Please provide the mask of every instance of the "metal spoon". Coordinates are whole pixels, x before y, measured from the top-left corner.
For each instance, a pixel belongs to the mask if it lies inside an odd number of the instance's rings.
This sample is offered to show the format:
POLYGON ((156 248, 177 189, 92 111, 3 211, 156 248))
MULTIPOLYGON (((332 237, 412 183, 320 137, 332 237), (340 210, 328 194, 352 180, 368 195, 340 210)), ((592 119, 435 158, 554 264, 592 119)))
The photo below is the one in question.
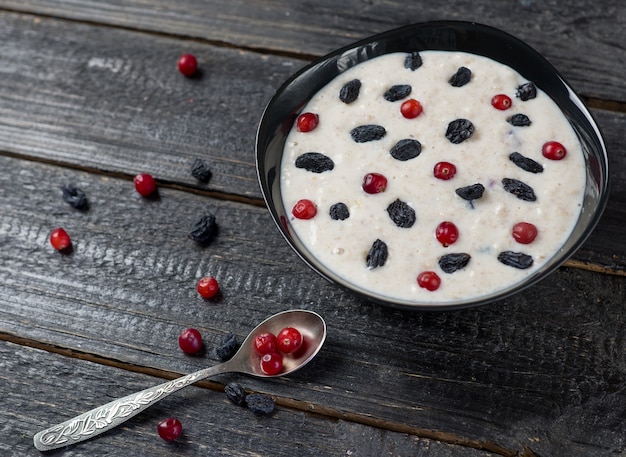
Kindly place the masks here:
POLYGON ((113 401, 59 424, 37 433, 34 437, 34 446, 41 451, 50 450, 87 440, 119 425, 173 393, 200 380, 223 373, 236 372, 259 377, 272 377, 288 375, 304 366, 319 352, 326 338, 326 325, 322 317, 312 311, 302 310, 289 310, 274 315, 266 319, 250 332, 235 355, 226 362, 207 368, 124 397, 113 401), (283 371, 277 375, 268 375, 262 372, 258 356, 254 351, 252 342, 257 335, 263 332, 271 332, 276 334, 283 328, 288 326, 297 328, 303 336, 305 347, 294 357, 286 356, 283 361, 283 371))

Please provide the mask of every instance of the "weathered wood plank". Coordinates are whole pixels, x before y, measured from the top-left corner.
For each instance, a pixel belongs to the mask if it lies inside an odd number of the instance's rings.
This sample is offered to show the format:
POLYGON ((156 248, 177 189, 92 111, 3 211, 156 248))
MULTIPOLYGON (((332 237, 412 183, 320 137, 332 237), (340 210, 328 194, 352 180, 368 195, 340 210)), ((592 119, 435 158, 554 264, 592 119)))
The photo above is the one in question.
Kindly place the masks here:
POLYGON ((313 2, 224 0, 208 2, 197 0, 110 1, 82 0, 69 3, 60 0, 1 0, 0 6, 9 9, 164 33, 280 53, 289 53, 319 56, 372 34, 412 23, 433 20, 459 20, 474 21, 501 28, 525 40, 555 64, 576 89, 589 96, 626 102, 626 88, 620 66, 613 63, 626 61, 626 50, 622 45, 625 30, 626 6, 619 0, 578 0, 569 2, 565 8, 560 4, 527 0, 500 2, 488 0, 453 0, 446 2, 406 1, 364 2, 356 0, 341 1, 320 0, 313 2))
POLYGON ((328 344, 311 366, 287 378, 270 383, 250 379, 245 382, 252 388, 310 404, 323 415, 357 421, 376 420, 391 430, 401 423, 417 432, 433 431, 519 451, 527 446, 539 455, 604 455, 624 451, 625 433, 622 426, 626 409, 626 318, 623 305, 626 284, 621 278, 570 269, 559 270, 551 278, 513 298, 482 308, 451 313, 416 313, 389 309, 357 300, 311 273, 287 248, 273 226, 265 209, 162 188, 158 201, 144 200, 133 191, 132 182, 8 158, 0 158, 0 167, 8 171, 0 176, 0 243, 4 252, 0 271, 0 331, 46 344, 51 344, 126 363, 183 373, 216 361, 211 349, 230 331, 242 337, 258 322, 272 313, 297 306, 319 311, 329 322, 328 344), (201 250, 185 235, 198 216, 210 209, 217 214, 221 232, 213 244, 201 250), (188 325, 201 329, 209 350, 204 358, 183 357, 176 345, 177 333, 188 325), (87 213, 76 212, 61 200, 59 186, 69 181, 83 187, 92 202, 87 213), (203 302, 194 291, 195 281, 204 274, 216 275, 222 286, 222 298, 216 302, 203 302), (59 224, 72 234, 76 249, 67 257, 53 251, 47 241, 49 231, 59 224))

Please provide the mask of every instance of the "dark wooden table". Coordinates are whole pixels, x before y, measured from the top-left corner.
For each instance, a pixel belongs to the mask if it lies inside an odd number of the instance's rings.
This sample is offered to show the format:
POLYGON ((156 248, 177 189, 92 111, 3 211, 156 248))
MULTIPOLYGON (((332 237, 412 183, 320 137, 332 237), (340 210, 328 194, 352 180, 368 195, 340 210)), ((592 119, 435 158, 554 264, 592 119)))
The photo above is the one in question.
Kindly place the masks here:
POLYGON ((36 432, 105 402, 217 362, 213 349, 230 331, 241 337, 271 313, 301 307, 320 313, 328 321, 328 342, 313 363, 294 375, 267 381, 226 374, 186 389, 97 439, 48 453, 57 456, 156 455, 215 456, 248 455, 347 456, 626 456, 626 236, 626 82, 626 6, 622 0, 575 0, 564 5, 533 0, 454 0, 443 2, 177 0, 0 0, 0 456, 37 456, 31 440, 36 432), (538 285, 510 299, 474 309, 437 313, 399 311, 362 301, 326 282, 303 265, 284 243, 263 204, 254 167, 255 130, 265 105, 284 79, 315 58, 358 39, 405 24, 437 19, 472 20, 505 29, 544 53, 588 103, 604 134, 610 157, 612 188, 607 209, 594 234, 566 265, 538 285), (271 417, 259 417, 229 402, 222 390, 232 380, 273 397, 278 407, 271 417), (186 236, 199 215, 214 212, 221 230, 213 243, 202 249, 186 236), (208 349, 203 357, 183 356, 176 343, 179 331, 190 326, 201 330, 208 349), (168 444, 156 435, 157 421, 170 415, 180 418, 185 430, 182 439, 168 444), (153 174, 159 182, 159 199, 144 199, 135 192, 131 178, 140 171, 153 174), (76 211, 62 200, 60 187, 69 183, 84 189, 91 204, 88 211, 76 211), (205 274, 218 277, 222 292, 219 300, 205 301, 196 294, 195 282, 205 274), (51 229, 63 225, 73 238, 74 251, 62 256, 47 242, 51 229), (178 56, 188 51, 199 58, 202 77, 186 79, 175 69, 178 56), (188 171, 195 157, 207 161, 214 174, 206 185, 195 180, 188 171))

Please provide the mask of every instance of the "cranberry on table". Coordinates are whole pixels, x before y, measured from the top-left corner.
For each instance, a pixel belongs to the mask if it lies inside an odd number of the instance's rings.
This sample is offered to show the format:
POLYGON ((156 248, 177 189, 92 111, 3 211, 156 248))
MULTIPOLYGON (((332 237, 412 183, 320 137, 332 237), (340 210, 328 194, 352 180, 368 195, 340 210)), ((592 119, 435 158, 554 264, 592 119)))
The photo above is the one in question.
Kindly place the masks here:
POLYGON ((417 117, 421 114, 423 110, 422 106, 419 101, 413 99, 409 99, 401 104, 400 110, 403 117, 408 119, 412 119, 417 117))
POLYGON ((438 179, 443 180, 448 180, 452 179, 455 175, 457 170, 455 165, 448 162, 443 161, 437 163, 434 167, 433 171, 433 175, 438 179))
POLYGON ((292 210, 292 214, 299 219, 310 219, 314 217, 317 213, 317 208, 315 204, 311 200, 305 199, 300 199, 294 206, 292 210))
POLYGON ((50 243, 56 250, 61 251, 67 250, 71 245, 71 240, 67 232, 62 228, 56 228, 51 232, 50 237, 50 243))
POLYGON ((433 271, 424 271, 418 275, 417 280, 418 285, 422 288, 424 288, 430 291, 435 291, 440 287, 441 281, 438 275, 433 271))
POLYGON ((255 350, 259 355, 263 355, 269 353, 276 352, 277 348, 277 342, 276 337, 273 333, 267 332, 263 332, 256 336, 253 343, 255 350))
POLYGON ((213 277, 203 277, 198 281, 197 286, 197 290, 200 295, 205 298, 212 298, 218 293, 219 289, 219 285, 217 280, 213 277))
POLYGON ((198 64, 197 60, 195 56, 191 54, 183 54, 179 59, 177 63, 179 72, 188 77, 193 77, 196 73, 198 68, 198 64))
POLYGON ((377 173, 368 173, 363 177, 362 187, 365 192, 369 194, 375 194, 380 193, 385 191, 388 183, 387 179, 384 175, 377 173))
POLYGON ((301 332, 295 328, 291 327, 286 327, 281 330, 276 336, 276 342, 278 350, 286 354, 292 354, 298 351, 302 345, 303 339, 301 332))
POLYGON ((313 130, 318 126, 319 122, 319 116, 314 113, 308 112, 300 115, 297 119, 296 125, 298 131, 303 132, 309 132, 313 130))
POLYGON ((273 352, 262 355, 260 362, 261 368, 264 374, 271 375, 275 375, 281 373, 283 368, 283 356, 277 352, 273 352))
POLYGON ((454 223, 448 221, 444 221, 439 224, 436 229, 435 233, 437 240, 441 243, 443 247, 447 247, 457 241, 459 234, 458 229, 454 223))
POLYGON ((166 441, 171 441, 175 440, 181 436, 182 432, 182 425, 180 421, 176 418, 170 417, 171 418, 164 419, 159 422, 157 428, 158 433, 161 438, 166 441))
POLYGON ((512 101, 511 98, 504 94, 498 94, 494 96, 493 96, 491 100, 491 105, 495 108, 499 110, 505 110, 509 109, 512 105, 512 101))
POLYGON ((542 147, 542 155, 547 158, 551 160, 561 160, 566 156, 567 152, 566 148, 560 143, 556 141, 547 141, 542 147))
POLYGON ((203 342, 201 334, 197 329, 191 328, 187 328, 180 333, 178 340, 180 349, 184 352, 188 354, 196 354, 201 351, 203 346, 203 342))
POLYGON ((146 173, 142 173, 135 176, 134 181, 135 188, 137 192, 141 195, 145 197, 149 196, 155 192, 157 187, 156 183, 152 175, 146 173))
POLYGON ((518 243, 523 244, 528 244, 532 243, 535 239, 538 233, 538 229, 534 224, 526 222, 519 222, 513 226, 512 231, 512 236, 518 243))

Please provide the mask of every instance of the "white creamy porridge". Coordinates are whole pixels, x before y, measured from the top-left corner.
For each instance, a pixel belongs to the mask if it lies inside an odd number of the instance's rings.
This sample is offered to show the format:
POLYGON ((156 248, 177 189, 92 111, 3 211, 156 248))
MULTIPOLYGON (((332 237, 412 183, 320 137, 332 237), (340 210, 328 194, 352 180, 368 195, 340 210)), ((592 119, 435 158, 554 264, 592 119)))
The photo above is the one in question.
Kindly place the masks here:
POLYGON ((420 303, 437 303, 479 297, 509 287, 535 271, 558 251, 574 226, 581 209, 585 183, 585 164, 580 144, 570 124, 553 101, 537 87, 535 97, 520 96, 519 87, 530 82, 509 67, 477 55, 456 52, 421 51, 421 66, 414 69, 405 67, 407 53, 395 53, 371 59, 342 73, 316 94, 301 112, 317 114, 320 123, 311 131, 300 131, 294 126, 285 143, 280 182, 283 202, 289 213, 289 228, 318 260, 354 286, 388 297, 420 303), (458 119, 470 120, 474 130, 469 137, 459 143, 445 137, 449 123, 458 119), (357 143, 350 131, 365 124, 385 128, 383 137, 357 143), (537 237, 526 245, 512 237, 512 227, 522 221, 537 227, 537 237), (458 239, 446 247, 434 236, 439 223, 452 222, 458 229, 458 239), (378 173, 388 180, 383 192, 369 193, 362 188, 365 174, 378 173), (422 149, 399 159, 390 153, 399 140, 417 140, 422 149), (523 199, 505 189, 504 177, 531 187, 535 200, 523 199), (548 141, 557 141, 568 150, 561 161, 543 157, 542 147, 548 141), (312 202, 317 212, 311 219, 296 218, 290 210, 303 198, 312 202), (415 221, 395 223, 387 207, 398 199, 405 213, 414 213, 415 221), (464 254, 465 263, 452 272, 445 272, 438 261, 448 254, 464 254), (456 167, 456 174, 449 180, 438 179, 432 171, 438 162, 450 162, 456 167), (357 98, 347 104, 338 97, 343 87, 352 80, 360 81, 357 98), (409 99, 418 100, 423 110, 416 118, 404 118, 399 107, 409 99), (376 239, 386 246, 386 258, 368 265, 367 258, 376 239), (428 290, 416 280, 422 272, 433 272, 440 280, 435 290, 428 290), (455 87, 448 82, 461 66, 471 71, 468 83, 455 87), (485 188, 481 198, 461 197, 456 190, 478 184, 485 188), (389 101, 382 95, 395 85, 410 86, 410 94, 400 93, 398 100, 389 101), (513 104, 504 111, 492 106, 492 96, 505 93, 513 104), (511 266, 498 259, 502 252, 524 257, 524 266, 511 266), (509 159, 514 151, 541 170, 528 171, 509 159), (330 208, 341 201, 350 215, 343 219, 330 216, 330 208), (510 118, 516 114, 525 114, 531 125, 512 125, 510 118), (312 165, 302 158, 314 151, 318 160, 312 165))

